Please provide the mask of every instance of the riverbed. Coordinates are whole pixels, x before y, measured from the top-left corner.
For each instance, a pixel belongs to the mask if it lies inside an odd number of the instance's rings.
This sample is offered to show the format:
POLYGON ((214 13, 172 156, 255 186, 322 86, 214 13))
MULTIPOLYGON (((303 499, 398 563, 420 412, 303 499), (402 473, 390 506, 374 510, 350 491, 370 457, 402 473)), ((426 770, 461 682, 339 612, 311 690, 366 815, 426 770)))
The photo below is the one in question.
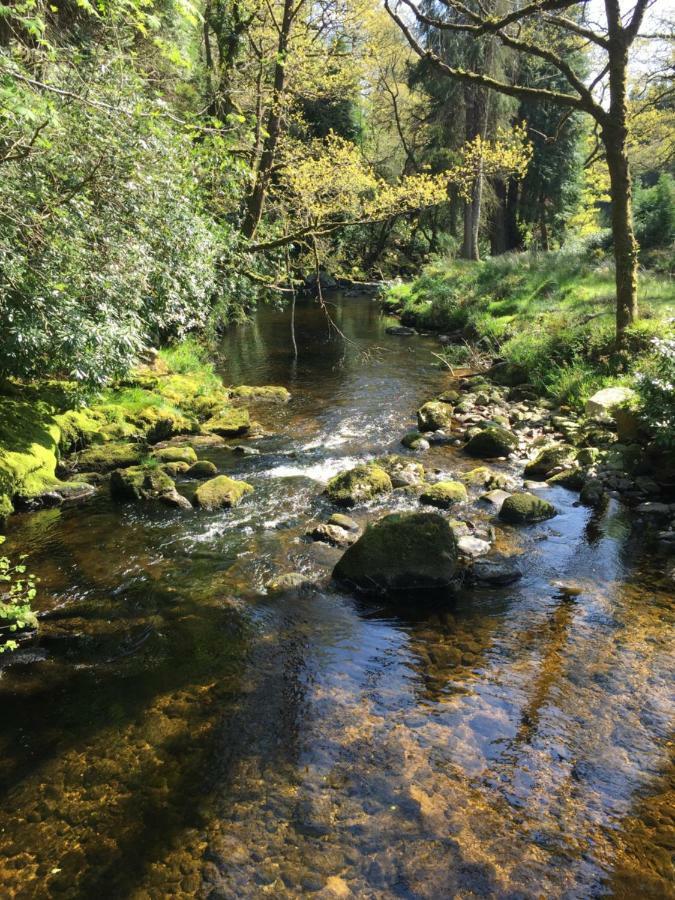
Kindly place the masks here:
MULTIPOLYGON (((672 715, 673 597, 648 546, 631 526, 630 513, 613 500, 601 513, 578 505, 578 495, 561 487, 546 490, 559 515, 535 527, 497 529, 497 546, 521 557, 524 578, 509 587, 468 587, 448 602, 394 613, 336 591, 328 576, 341 551, 304 538, 310 523, 325 520, 331 510, 321 491, 330 476, 359 462, 396 450, 419 405, 454 383, 433 357, 435 338, 387 336, 378 304, 368 297, 333 297, 329 310, 345 342, 310 300, 297 307, 298 359, 293 359, 288 312, 266 308, 224 337, 221 373, 226 384, 284 384, 292 393, 290 404, 254 410, 268 434, 249 442, 260 454, 243 456, 224 447, 199 451, 223 472, 251 482, 256 492, 235 510, 187 513, 152 505, 114 505, 104 493, 87 505, 15 515, 9 522, 7 550, 27 553, 29 567, 39 578, 40 640, 1 660, 0 881, 4 897, 202 898, 317 897, 401 898, 672 897, 673 797, 672 715), (271 577, 302 571, 318 588, 303 594, 270 597, 264 587, 271 577)), ((424 465, 451 474, 476 465, 447 445, 424 454, 424 465)), ((416 499, 404 495, 353 511, 360 524, 392 509, 416 508, 416 499)), ((197 485, 178 481, 188 497, 197 485)))

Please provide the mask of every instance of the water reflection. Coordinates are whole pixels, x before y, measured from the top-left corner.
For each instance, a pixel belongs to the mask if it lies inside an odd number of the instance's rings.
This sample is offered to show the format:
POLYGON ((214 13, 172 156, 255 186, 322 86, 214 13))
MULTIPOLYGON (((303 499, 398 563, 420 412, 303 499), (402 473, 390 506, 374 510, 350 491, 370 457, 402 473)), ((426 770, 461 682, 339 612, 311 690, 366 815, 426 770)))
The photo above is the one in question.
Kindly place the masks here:
MULTIPOLYGON (((320 481, 355 456, 377 455, 395 446, 418 402, 437 391, 443 376, 431 365, 430 342, 385 337, 376 306, 362 298, 339 304, 335 314, 354 346, 327 340, 325 324, 309 305, 299 310, 300 359, 295 370, 289 352, 287 318, 269 310, 225 341, 227 380, 288 383, 296 397, 287 407, 259 411, 272 435, 259 441, 260 457, 242 457, 213 448, 203 455, 256 485, 255 501, 227 513, 180 515, 163 509, 115 507, 102 498, 83 510, 51 510, 12 519, 9 544, 31 553, 31 567, 41 578, 42 635, 39 646, 2 662, 0 760, 0 882, 7 897, 297 897, 306 895, 373 898, 667 896, 673 823, 671 737, 672 599, 616 503, 598 515, 574 504, 575 496, 560 487, 549 492, 561 515, 534 529, 500 531, 498 546, 522 552, 524 579, 508 588, 466 589, 451 607, 414 610, 402 617, 330 591, 326 575, 340 551, 303 541, 307 519, 326 516, 320 481), (317 591, 302 597, 268 598, 261 588, 274 573, 293 569, 318 579, 317 591)), ((448 447, 429 453, 427 463, 447 472, 473 466, 448 447)))

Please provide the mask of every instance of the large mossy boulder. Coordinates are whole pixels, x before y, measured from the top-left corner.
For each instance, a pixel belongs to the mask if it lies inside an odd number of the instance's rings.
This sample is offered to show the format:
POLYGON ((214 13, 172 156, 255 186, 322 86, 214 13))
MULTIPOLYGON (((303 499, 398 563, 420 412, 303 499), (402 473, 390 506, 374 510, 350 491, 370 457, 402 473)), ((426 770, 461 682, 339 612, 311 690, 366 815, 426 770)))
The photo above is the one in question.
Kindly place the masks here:
POLYGON ((175 489, 175 485, 171 477, 158 466, 151 467, 139 465, 113 471, 110 478, 110 494, 113 499, 121 501, 135 501, 155 499, 159 499, 166 494, 171 494, 175 489))
POLYGON ((466 503, 468 500, 468 495, 465 487, 462 483, 448 480, 435 483, 436 484, 426 486, 420 496, 420 501, 422 504, 429 505, 439 508, 447 509, 461 503, 466 503))
POLYGON ((254 490, 252 486, 246 482, 236 480, 224 475, 220 475, 205 482, 198 487, 195 493, 194 504, 205 510, 213 510, 225 508, 231 508, 237 506, 245 496, 254 490))
POLYGON ((551 503, 528 492, 514 493, 503 501, 498 517, 503 521, 512 524, 528 524, 543 521, 556 516, 556 509, 551 503))
POLYGON ((577 453, 573 447, 563 444, 559 444, 543 448, 536 457, 525 466, 524 473, 525 478, 538 481, 544 481, 552 475, 555 469, 562 467, 568 468, 573 462, 577 453))
POLYGON ((77 455, 75 465, 77 469, 90 472, 105 472, 139 465, 146 450, 142 445, 124 442, 110 442, 110 443, 92 446, 77 455))
POLYGON ((377 460, 377 465, 381 467, 390 477, 393 487, 397 488, 420 484, 425 480, 425 470, 422 464, 408 457, 393 454, 377 460))
POLYGON ((205 422, 204 427, 206 431, 225 437, 239 436, 248 432, 251 426, 250 417, 248 411, 244 408, 231 406, 224 408, 205 422))
POLYGON ((290 400, 291 394, 285 387, 279 386, 253 386, 243 385, 229 389, 230 397, 234 400, 246 401, 258 403, 286 403, 290 400))
POLYGON ((418 428, 420 432, 429 432, 451 427, 453 407, 447 403, 437 400, 426 402, 417 412, 418 428))
POLYGON ((518 447, 518 437, 507 429, 495 426, 486 428, 471 437, 464 450, 470 455, 477 458, 488 459, 507 456, 518 447))
POLYGON ((437 513, 396 513, 386 516, 368 527, 359 540, 348 549, 332 571, 335 579, 363 593, 388 596, 444 589, 450 585, 457 570, 458 560, 457 541, 447 521, 437 513))
POLYGON ((330 500, 340 506, 351 507, 368 501, 379 495, 389 493, 393 490, 392 482, 386 471, 379 465, 372 463, 358 466, 335 476, 327 483, 326 494, 330 500))

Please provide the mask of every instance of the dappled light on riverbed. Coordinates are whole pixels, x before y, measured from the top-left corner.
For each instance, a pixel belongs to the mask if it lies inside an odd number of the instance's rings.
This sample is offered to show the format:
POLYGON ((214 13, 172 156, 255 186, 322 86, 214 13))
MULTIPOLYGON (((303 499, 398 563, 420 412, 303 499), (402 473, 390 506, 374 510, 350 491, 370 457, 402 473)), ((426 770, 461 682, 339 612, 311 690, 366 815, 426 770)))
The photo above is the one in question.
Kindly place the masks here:
MULTIPOLYGON (((260 419, 274 434, 256 442, 261 455, 241 457, 216 447, 204 454, 224 471, 246 477, 257 493, 234 511, 186 514, 149 507, 115 507, 102 498, 81 509, 56 509, 13 518, 8 541, 11 550, 22 548, 41 581, 42 632, 39 642, 2 661, 0 876, 4 897, 362 897, 371 898, 667 896, 670 889, 673 819, 671 591, 618 504, 599 514, 575 505, 576 495, 560 487, 549 490, 561 514, 533 528, 498 531, 497 546, 519 554, 525 577, 510 587, 466 587, 451 602, 392 611, 342 595, 329 585, 328 573, 342 551, 302 540, 307 524, 328 511, 321 482, 356 461, 395 449, 417 405, 451 383, 434 364, 432 340, 387 337, 375 302, 343 299, 334 315, 355 346, 327 340, 325 322, 314 308, 298 309, 298 364, 290 356, 287 318, 269 310, 226 340, 225 381, 286 384, 294 396, 289 406, 260 409, 260 419), (304 571, 318 586, 301 595, 269 597, 262 586, 283 571, 304 571)), ((424 464, 451 473, 474 465, 451 447, 427 453, 424 464)), ((392 508, 392 499, 354 512, 359 522, 392 508)), ((398 505, 414 509, 416 500, 406 496, 398 505)))

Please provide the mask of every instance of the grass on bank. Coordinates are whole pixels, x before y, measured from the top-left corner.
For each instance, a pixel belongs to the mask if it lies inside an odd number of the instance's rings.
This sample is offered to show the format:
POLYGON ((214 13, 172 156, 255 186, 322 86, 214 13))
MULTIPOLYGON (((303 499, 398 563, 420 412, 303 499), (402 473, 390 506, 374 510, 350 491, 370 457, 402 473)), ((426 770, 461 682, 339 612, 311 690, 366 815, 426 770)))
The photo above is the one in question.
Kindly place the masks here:
POLYGON ((510 254, 478 263, 455 260, 440 260, 428 266, 414 282, 390 286, 384 298, 385 309, 400 314, 403 323, 441 332, 459 332, 470 341, 479 343, 486 351, 526 367, 531 382, 556 401, 578 408, 596 390, 609 384, 634 382, 637 373, 650 366, 654 339, 672 338, 675 313, 675 285, 669 276, 641 272, 639 289, 642 318, 628 331, 626 348, 619 352, 615 350, 614 269, 606 262, 591 261, 576 253, 562 252, 510 254))

